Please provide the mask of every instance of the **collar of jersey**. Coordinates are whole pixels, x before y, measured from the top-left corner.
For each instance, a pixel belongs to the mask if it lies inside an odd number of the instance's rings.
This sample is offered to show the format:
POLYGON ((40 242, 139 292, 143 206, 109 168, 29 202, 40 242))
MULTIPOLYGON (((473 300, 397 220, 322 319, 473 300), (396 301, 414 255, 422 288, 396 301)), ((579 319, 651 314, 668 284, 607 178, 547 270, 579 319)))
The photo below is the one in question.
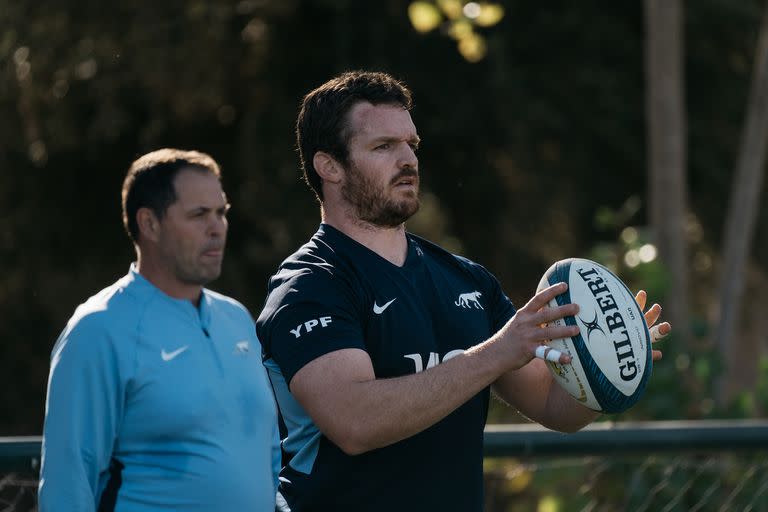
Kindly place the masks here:
POLYGON ((406 232, 406 238, 408 246, 408 251, 403 266, 399 267, 369 248, 355 240, 329 224, 321 223, 316 234, 327 236, 348 246, 351 250, 368 255, 382 262, 393 269, 404 270, 414 267, 420 263, 421 259, 416 249, 417 243, 411 236, 410 233, 406 232))
POLYGON ((141 293, 155 296, 198 318, 203 329, 208 329, 210 322, 210 317, 211 297, 209 291, 203 288, 200 302, 197 308, 187 299, 177 299, 170 296, 165 293, 149 281, 136 270, 136 263, 132 262, 130 266, 129 273, 124 277, 126 287, 129 285, 141 293))

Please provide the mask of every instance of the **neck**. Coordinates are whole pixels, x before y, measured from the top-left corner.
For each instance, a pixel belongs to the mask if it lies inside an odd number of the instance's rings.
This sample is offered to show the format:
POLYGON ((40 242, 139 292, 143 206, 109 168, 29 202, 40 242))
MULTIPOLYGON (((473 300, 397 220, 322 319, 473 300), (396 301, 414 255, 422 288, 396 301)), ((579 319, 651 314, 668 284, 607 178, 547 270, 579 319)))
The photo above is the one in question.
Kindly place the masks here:
POLYGON ((402 266, 405 262, 407 254, 407 243, 404 224, 391 228, 378 226, 353 218, 351 214, 347 212, 338 213, 321 205, 321 219, 323 223, 328 224, 397 266, 402 266))
POLYGON ((142 257, 141 253, 138 251, 136 268, 137 272, 165 294, 175 299, 189 300, 197 307, 199 303, 202 292, 202 286, 183 282, 176 278, 172 271, 161 264, 153 258, 142 257))

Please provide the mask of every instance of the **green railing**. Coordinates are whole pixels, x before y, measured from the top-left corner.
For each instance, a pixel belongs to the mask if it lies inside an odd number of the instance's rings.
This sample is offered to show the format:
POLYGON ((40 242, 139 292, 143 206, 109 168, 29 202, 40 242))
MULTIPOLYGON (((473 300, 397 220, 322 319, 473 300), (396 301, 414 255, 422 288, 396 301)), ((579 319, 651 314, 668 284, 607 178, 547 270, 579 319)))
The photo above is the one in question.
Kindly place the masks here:
MULTIPOLYGON (((503 425, 488 425, 485 431, 485 456, 490 457, 540 456, 578 456, 616 454, 642 454, 672 452, 708 452, 762 449, 768 449, 768 420, 705 420, 701 421, 630 422, 604 422, 593 424, 576 433, 566 434, 551 431, 537 425, 525 424, 503 425)), ((38 470, 41 442, 40 436, 0 437, 0 472, 38 470)))
POLYGON ((768 449, 768 420, 703 420, 691 421, 596 423, 574 434, 561 434, 531 424, 513 425, 488 425, 485 434, 485 456, 490 457, 519 456, 577 456, 621 454, 635 454, 732 451, 737 450, 768 449))
POLYGON ((41 446, 41 436, 26 436, 24 437, 0 437, 0 472, 30 472, 39 471, 39 467, 41 446))

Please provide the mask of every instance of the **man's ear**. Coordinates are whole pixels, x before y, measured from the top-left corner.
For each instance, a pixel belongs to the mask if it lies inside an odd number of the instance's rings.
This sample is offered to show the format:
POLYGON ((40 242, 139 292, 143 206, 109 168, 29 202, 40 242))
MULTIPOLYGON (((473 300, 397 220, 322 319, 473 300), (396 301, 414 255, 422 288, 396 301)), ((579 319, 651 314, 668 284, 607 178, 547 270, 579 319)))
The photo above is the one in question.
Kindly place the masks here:
POLYGON ((139 238, 150 240, 155 242, 159 239, 160 222, 154 212, 149 208, 143 207, 144 208, 139 208, 136 214, 137 223, 139 231, 139 238))
POLYGON ((339 183, 342 179, 343 168, 335 158, 326 152, 320 151, 315 153, 313 160, 313 166, 321 179, 330 183, 339 183))

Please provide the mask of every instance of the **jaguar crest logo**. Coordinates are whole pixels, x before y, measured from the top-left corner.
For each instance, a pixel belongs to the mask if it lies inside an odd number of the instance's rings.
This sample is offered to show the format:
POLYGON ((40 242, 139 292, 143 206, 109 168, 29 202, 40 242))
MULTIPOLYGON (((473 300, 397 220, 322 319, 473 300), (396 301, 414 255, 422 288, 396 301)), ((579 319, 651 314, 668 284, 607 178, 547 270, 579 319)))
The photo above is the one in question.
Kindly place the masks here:
POLYGON ((458 299, 455 303, 455 305, 466 309, 484 309, 480 303, 478 298, 482 295, 480 291, 471 292, 460 294, 458 299))

